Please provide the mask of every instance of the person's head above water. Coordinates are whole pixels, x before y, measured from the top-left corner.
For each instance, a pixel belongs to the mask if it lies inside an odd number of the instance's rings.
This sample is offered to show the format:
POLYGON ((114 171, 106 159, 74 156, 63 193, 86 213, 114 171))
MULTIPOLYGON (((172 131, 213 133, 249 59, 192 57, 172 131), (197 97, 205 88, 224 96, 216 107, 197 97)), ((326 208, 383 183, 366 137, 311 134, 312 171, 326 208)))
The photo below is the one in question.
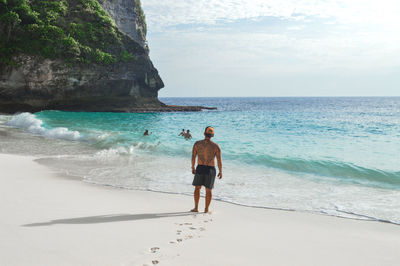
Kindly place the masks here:
POLYGON ((204 133, 205 137, 209 138, 214 137, 214 131, 213 127, 209 126, 205 128, 205 132, 204 133))
POLYGON ((189 131, 191 130, 187 130, 187 133, 191 132, 189 131))

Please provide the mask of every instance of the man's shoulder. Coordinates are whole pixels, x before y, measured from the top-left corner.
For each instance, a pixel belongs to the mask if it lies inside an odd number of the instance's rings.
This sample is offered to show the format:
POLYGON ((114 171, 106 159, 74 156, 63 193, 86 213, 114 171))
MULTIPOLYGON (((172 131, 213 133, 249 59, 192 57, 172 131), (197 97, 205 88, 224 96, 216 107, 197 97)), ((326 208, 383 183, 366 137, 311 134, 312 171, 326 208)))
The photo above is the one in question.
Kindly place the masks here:
POLYGON ((219 145, 215 142, 211 140, 208 142, 210 144, 215 148, 219 149, 219 145))
POLYGON ((195 146, 201 145, 199 146, 209 145, 209 142, 205 142, 207 141, 203 139, 204 140, 199 140, 194 143, 194 147, 195 146))
POLYGON ((205 144, 208 145, 212 144, 211 145, 219 148, 219 145, 216 143, 210 140, 207 141, 203 139, 204 140, 199 140, 194 143, 194 145, 201 145, 205 144))
POLYGON ((219 149, 219 145, 215 142, 212 141, 212 143, 215 147, 219 149))

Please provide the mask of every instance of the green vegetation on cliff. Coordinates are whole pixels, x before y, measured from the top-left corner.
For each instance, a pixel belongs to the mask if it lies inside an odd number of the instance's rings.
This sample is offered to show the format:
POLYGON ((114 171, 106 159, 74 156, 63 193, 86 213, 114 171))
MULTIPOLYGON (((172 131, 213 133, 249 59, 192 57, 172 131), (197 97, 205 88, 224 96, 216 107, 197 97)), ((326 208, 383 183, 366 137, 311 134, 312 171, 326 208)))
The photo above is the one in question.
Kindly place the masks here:
POLYGON ((146 23, 145 16, 144 12, 142 8, 141 1, 139 0, 135 0, 135 4, 137 7, 137 9, 136 9, 138 13, 139 22, 142 26, 143 24, 143 31, 144 37, 147 33, 147 25, 146 23))
POLYGON ((60 0, 56 1, 40 0, 0 0, 0 64, 13 64, 12 57, 19 54, 37 55, 44 58, 61 59, 70 63, 89 63, 108 64, 121 61, 125 62, 135 59, 134 55, 142 52, 140 47, 127 38, 124 34, 120 32, 108 14, 102 8, 97 0, 60 0))

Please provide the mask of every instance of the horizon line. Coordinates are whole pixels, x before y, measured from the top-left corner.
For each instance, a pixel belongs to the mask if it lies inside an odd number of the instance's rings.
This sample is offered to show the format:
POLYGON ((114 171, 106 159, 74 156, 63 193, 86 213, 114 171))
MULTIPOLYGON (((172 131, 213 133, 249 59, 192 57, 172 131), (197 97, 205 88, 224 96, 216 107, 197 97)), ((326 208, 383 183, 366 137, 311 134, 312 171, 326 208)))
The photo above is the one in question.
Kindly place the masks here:
POLYGON ((378 96, 374 95, 368 96, 359 96, 356 95, 352 96, 158 96, 158 98, 358 98, 399 98, 400 96, 400 95, 386 95, 378 96))

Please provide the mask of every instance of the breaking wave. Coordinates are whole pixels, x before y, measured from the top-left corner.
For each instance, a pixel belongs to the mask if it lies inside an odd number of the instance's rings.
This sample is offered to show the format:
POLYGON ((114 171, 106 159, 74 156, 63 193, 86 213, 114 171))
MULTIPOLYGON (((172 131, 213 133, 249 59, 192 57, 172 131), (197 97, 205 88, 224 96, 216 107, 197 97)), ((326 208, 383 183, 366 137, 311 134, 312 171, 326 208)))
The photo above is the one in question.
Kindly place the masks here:
POLYGON ((77 131, 72 131, 65 127, 49 128, 44 127, 44 122, 36 117, 34 114, 28 113, 22 113, 14 116, 6 123, 6 125, 22 129, 27 131, 33 134, 39 135, 55 139, 74 140, 79 140, 82 138, 80 133, 77 131))
POLYGON ((310 160, 298 158, 282 158, 270 156, 265 154, 261 156, 254 156, 247 153, 247 161, 249 162, 258 164, 273 168, 291 172, 299 173, 314 174, 320 176, 324 176, 340 178, 350 180, 355 183, 364 184, 372 184, 380 187, 393 186, 400 188, 400 172, 396 171, 387 171, 379 169, 368 168, 346 162, 323 160, 310 160))

